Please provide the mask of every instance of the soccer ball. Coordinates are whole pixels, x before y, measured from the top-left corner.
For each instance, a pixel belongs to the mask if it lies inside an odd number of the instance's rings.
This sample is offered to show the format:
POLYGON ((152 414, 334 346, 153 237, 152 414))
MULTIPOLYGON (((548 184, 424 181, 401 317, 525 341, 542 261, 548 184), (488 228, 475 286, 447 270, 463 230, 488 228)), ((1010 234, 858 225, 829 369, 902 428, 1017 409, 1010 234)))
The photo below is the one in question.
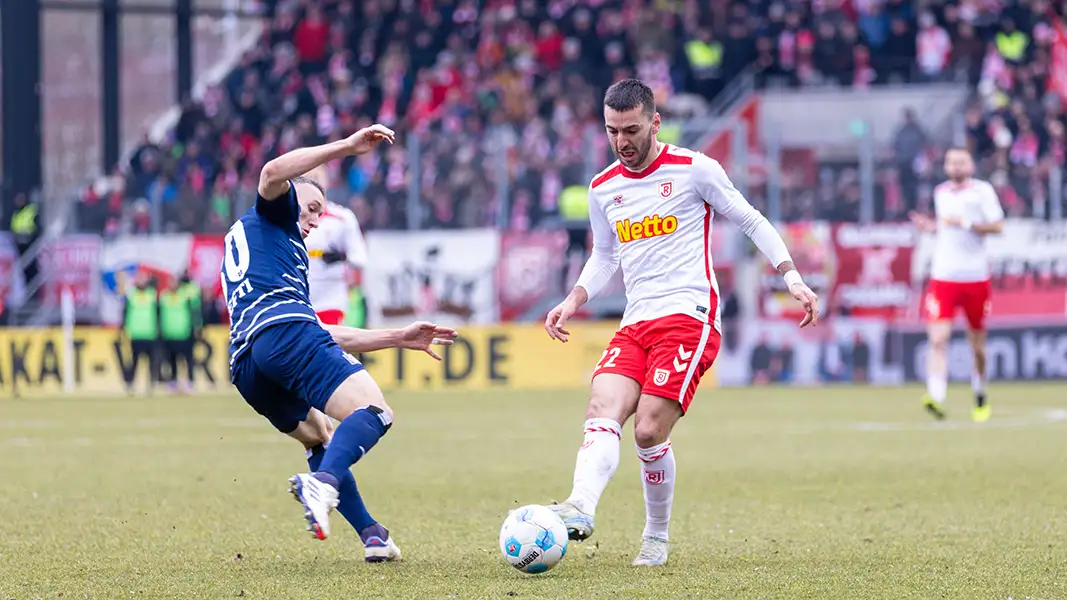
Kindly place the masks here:
POLYGON ((514 567, 525 573, 532 574, 542 573, 552 568, 562 560, 566 553, 568 545, 568 532, 561 518, 553 510, 541 505, 528 505, 515 510, 505 519, 500 532, 500 547, 505 559, 514 567))

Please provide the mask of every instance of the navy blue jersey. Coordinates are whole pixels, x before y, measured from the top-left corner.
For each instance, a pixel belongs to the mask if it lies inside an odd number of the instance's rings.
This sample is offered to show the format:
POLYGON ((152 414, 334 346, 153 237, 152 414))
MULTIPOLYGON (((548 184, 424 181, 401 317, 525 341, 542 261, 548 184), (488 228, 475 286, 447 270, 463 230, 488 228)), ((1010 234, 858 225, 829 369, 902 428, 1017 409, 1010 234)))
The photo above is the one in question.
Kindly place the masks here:
POLYGON ((232 365, 237 357, 247 350, 257 333, 267 326, 298 320, 318 321, 310 302, 308 279, 309 258, 298 224, 300 209, 296 199, 295 186, 291 185, 287 197, 267 200, 257 195, 256 203, 231 228, 225 238, 225 252, 221 276, 231 320, 229 346, 232 365))

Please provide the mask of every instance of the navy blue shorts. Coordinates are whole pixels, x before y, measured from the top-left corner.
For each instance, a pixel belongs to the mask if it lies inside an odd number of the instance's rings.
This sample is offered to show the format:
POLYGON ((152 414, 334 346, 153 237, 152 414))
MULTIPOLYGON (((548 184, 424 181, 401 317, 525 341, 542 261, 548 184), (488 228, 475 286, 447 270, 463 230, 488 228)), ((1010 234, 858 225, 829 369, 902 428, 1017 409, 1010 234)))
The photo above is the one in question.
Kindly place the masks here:
POLYGON ((324 412, 326 403, 338 386, 346 379, 364 368, 359 361, 341 349, 326 330, 315 322, 300 320, 273 325, 260 331, 251 342, 251 347, 239 356, 231 368, 232 381, 248 404, 265 417, 282 433, 291 433, 306 418, 312 407, 324 412))

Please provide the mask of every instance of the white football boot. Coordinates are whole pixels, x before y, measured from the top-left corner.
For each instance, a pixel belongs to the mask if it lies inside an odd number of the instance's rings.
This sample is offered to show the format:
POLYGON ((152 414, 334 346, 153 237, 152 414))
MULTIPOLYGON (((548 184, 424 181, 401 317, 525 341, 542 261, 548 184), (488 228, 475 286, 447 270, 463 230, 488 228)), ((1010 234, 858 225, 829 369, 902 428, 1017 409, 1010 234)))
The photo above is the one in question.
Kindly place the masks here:
POLYGON ((642 546, 638 555, 633 561, 632 566, 663 566, 667 564, 668 560, 669 545, 667 540, 654 537, 644 537, 642 541, 642 546))
POLYGON ((372 563, 398 561, 402 560, 401 552, 387 529, 379 523, 360 531, 360 537, 364 544, 365 550, 365 562, 372 563))
POLYGON ((567 502, 548 505, 547 507, 557 513, 563 521, 567 529, 569 539, 581 542, 591 537, 594 531, 594 516, 583 512, 577 508, 574 504, 567 502))
POLYGON ((329 514, 337 505, 339 501, 339 494, 336 488, 315 478, 312 474, 298 474, 290 478, 290 491, 296 500, 301 503, 305 511, 305 517, 308 524, 307 528, 318 540, 325 540, 329 535, 329 514))
POLYGON ((402 561, 402 553, 391 537, 380 544, 368 543, 365 547, 365 562, 372 563, 398 561, 402 561))

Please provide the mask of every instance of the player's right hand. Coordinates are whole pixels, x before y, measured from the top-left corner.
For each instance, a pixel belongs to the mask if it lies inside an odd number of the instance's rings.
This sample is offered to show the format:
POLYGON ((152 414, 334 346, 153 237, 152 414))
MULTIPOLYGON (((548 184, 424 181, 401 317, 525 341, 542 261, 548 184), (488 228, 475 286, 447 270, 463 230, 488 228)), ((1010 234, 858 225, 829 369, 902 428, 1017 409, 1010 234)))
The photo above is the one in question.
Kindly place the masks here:
POLYGON ((577 309, 570 301, 564 300, 549 312, 546 318, 544 326, 550 337, 566 343, 570 334, 568 330, 564 328, 565 324, 576 311, 577 309))
POLYGON ((936 223, 928 216, 911 210, 909 217, 913 224, 921 231, 928 232, 932 232, 936 230, 936 223))
POLYGON ((819 315, 818 297, 804 282, 795 283, 789 287, 790 293, 797 301, 801 303, 806 313, 799 325, 799 327, 803 328, 809 325, 817 324, 819 315))
POLYGON ((395 133, 392 129, 380 124, 375 124, 362 129, 350 136, 346 140, 352 153, 355 154, 364 154, 374 149, 383 141, 387 142, 391 145, 395 140, 395 133))

